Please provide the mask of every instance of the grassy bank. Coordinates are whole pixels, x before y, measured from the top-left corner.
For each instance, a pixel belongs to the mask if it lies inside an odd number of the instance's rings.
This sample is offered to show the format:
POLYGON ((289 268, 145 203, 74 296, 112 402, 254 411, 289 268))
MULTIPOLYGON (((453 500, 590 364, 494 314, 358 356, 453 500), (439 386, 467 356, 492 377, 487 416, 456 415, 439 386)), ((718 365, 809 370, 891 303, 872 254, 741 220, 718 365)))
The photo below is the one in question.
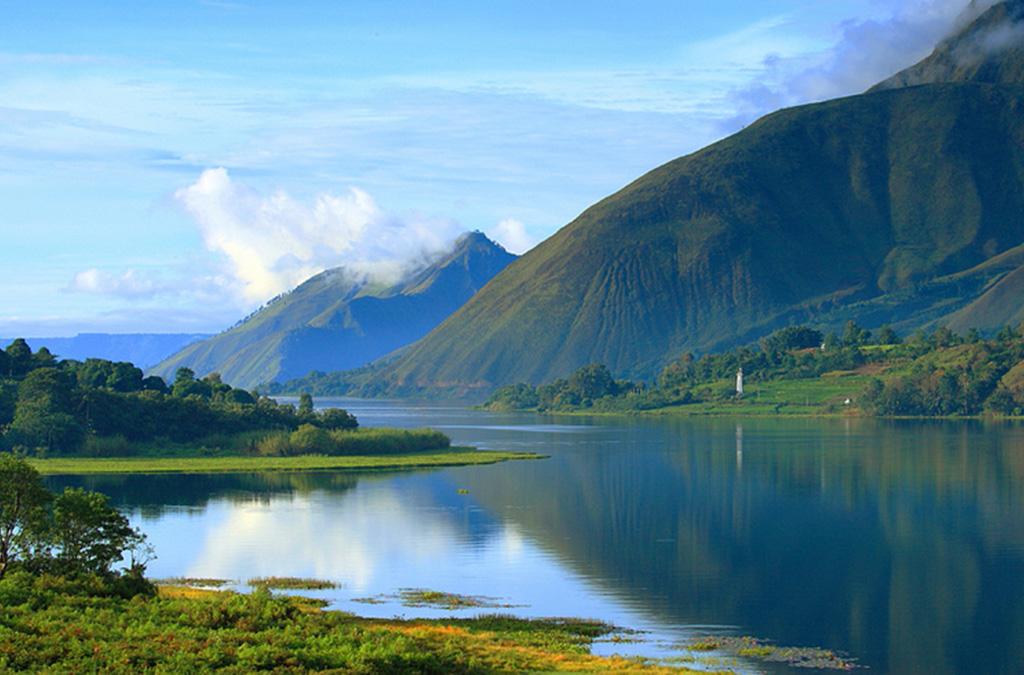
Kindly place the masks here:
POLYGON ((521 459, 540 459, 540 455, 527 453, 480 451, 470 448, 451 448, 443 451, 402 455, 344 456, 307 455, 288 457, 217 456, 211 457, 187 457, 70 458, 32 459, 30 464, 43 475, 161 473, 229 473, 332 470, 358 471, 394 470, 454 466, 481 465, 521 459))
POLYGON ((336 456, 401 455, 448 450, 451 443, 445 434, 432 429, 365 428, 337 430, 328 430, 302 424, 296 431, 276 430, 249 431, 230 434, 212 434, 192 442, 175 442, 165 438, 142 442, 132 441, 121 436, 88 438, 83 449, 74 455, 82 457, 111 458, 142 457, 150 458, 171 457, 294 456, 311 454, 336 456))
POLYGON ((339 612, 321 611, 315 603, 258 592, 251 595, 180 588, 162 588, 158 596, 127 599, 74 594, 9 577, 0 583, 0 670, 127 673, 148 672, 296 672, 329 671, 360 673, 399 672, 440 673, 546 672, 681 672, 632 659, 595 657, 589 654, 591 642, 613 630, 602 623, 573 620, 523 620, 502 616, 486 616, 468 620, 414 621, 363 619, 339 612))

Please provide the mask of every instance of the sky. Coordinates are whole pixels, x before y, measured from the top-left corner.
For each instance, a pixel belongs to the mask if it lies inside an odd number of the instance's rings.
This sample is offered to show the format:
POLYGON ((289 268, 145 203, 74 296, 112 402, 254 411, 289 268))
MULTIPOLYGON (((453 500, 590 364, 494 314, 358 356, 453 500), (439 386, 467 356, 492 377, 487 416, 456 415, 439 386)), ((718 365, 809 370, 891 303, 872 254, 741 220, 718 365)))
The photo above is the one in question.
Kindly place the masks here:
POLYGON ((231 0, 6 2, 0 30, 0 336, 61 336, 84 332, 217 332, 322 269, 344 265, 385 281, 436 255, 464 231, 480 230, 519 254, 557 231, 593 203, 661 164, 729 135, 774 109, 853 94, 926 56, 964 11, 968 0, 650 0, 569 2, 518 0, 403 2, 384 0, 281 1, 231 0))

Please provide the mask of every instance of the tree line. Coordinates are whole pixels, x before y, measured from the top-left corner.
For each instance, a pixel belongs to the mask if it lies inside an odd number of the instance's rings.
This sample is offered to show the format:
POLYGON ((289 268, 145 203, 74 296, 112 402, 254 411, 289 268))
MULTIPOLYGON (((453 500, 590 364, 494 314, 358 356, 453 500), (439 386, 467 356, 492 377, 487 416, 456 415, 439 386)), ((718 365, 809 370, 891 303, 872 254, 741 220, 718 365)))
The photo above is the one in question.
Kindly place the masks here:
POLYGON ((831 372, 870 372, 875 374, 854 402, 863 413, 886 416, 965 416, 983 414, 1024 415, 1024 328, 1005 328, 987 337, 973 329, 962 337, 944 326, 903 337, 887 326, 873 333, 851 321, 841 333, 824 333, 809 326, 791 326, 778 331, 753 344, 717 354, 684 354, 664 367, 653 382, 636 382, 616 379, 606 366, 595 364, 585 366, 568 377, 538 386, 521 383, 497 389, 483 406, 492 409, 556 411, 561 410, 641 410, 736 399, 735 376, 741 367, 747 382, 814 379, 831 372))
POLYGON ((297 406, 279 403, 258 393, 230 387, 215 373, 199 379, 189 368, 180 368, 171 384, 156 376, 148 376, 131 363, 92 359, 81 361, 58 359, 44 347, 34 353, 24 339, 17 339, 0 352, 0 450, 67 455, 83 453, 94 439, 115 438, 134 443, 161 441, 183 443, 196 441, 217 434, 235 434, 261 430, 294 431, 304 424, 328 430, 354 429, 359 425, 352 415, 338 409, 315 411, 311 396, 303 394, 297 406))

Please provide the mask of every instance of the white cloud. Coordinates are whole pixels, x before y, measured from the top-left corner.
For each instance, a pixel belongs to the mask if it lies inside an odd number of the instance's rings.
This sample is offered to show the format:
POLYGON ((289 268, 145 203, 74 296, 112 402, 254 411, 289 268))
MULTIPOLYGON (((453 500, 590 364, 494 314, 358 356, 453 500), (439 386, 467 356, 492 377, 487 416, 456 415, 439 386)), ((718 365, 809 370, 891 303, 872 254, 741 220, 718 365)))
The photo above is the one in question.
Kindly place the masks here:
POLYGON ((754 82, 735 91, 733 98, 736 116, 725 125, 731 127, 738 123, 745 124, 778 108, 860 93, 928 56, 940 41, 978 16, 994 4, 996 0, 975 0, 969 4, 964 0, 917 0, 909 3, 894 3, 896 8, 879 17, 846 21, 838 27, 837 38, 832 46, 822 51, 795 55, 772 53, 767 55, 754 82))
POLYGON ((294 198, 284 191, 262 194, 232 180, 226 169, 217 168, 204 171, 196 182, 177 191, 175 196, 198 224, 208 249, 226 256, 244 295, 250 301, 261 301, 294 287, 309 277, 326 269, 338 266, 385 281, 394 280, 405 266, 420 264, 448 248, 461 231, 456 221, 415 216, 403 217, 384 212, 367 192, 352 187, 342 194, 320 193, 307 203, 294 198))
POLYGON ((513 218, 506 218, 490 229, 486 233, 490 238, 500 244, 511 253, 522 254, 528 251, 538 243, 537 239, 529 233, 523 223, 513 218))
POLYGON ((136 270, 129 270, 119 275, 97 269, 92 268, 76 274, 69 289, 78 292, 117 296, 131 298, 152 296, 165 290, 157 280, 136 270))

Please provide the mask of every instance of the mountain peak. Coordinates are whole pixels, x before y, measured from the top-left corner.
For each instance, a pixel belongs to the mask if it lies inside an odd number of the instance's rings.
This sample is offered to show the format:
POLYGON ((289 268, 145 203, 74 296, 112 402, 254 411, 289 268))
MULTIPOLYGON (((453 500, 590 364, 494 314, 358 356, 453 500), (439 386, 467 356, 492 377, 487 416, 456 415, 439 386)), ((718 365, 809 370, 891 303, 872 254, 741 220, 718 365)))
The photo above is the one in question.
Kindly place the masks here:
POLYGON ((1007 0, 993 4, 973 0, 956 24, 961 27, 950 37, 940 43, 931 55, 919 63, 895 75, 872 88, 871 92, 930 84, 951 83, 1024 84, 1024 0, 1007 0))
POLYGON ((155 367, 154 372, 170 377, 183 364, 202 374, 219 371, 226 382, 248 387, 278 379, 291 379, 315 370, 329 371, 358 367, 420 338, 462 306, 479 289, 517 258, 480 232, 464 233, 445 253, 411 270, 396 284, 387 286, 367 280, 366 276, 342 266, 326 270, 275 299, 225 333, 187 347, 155 367))
POLYGON ((460 253, 473 249, 482 249, 492 251, 505 251, 504 247, 490 238, 481 231, 475 230, 466 232, 459 236, 456 240, 452 253, 456 255, 460 253))

